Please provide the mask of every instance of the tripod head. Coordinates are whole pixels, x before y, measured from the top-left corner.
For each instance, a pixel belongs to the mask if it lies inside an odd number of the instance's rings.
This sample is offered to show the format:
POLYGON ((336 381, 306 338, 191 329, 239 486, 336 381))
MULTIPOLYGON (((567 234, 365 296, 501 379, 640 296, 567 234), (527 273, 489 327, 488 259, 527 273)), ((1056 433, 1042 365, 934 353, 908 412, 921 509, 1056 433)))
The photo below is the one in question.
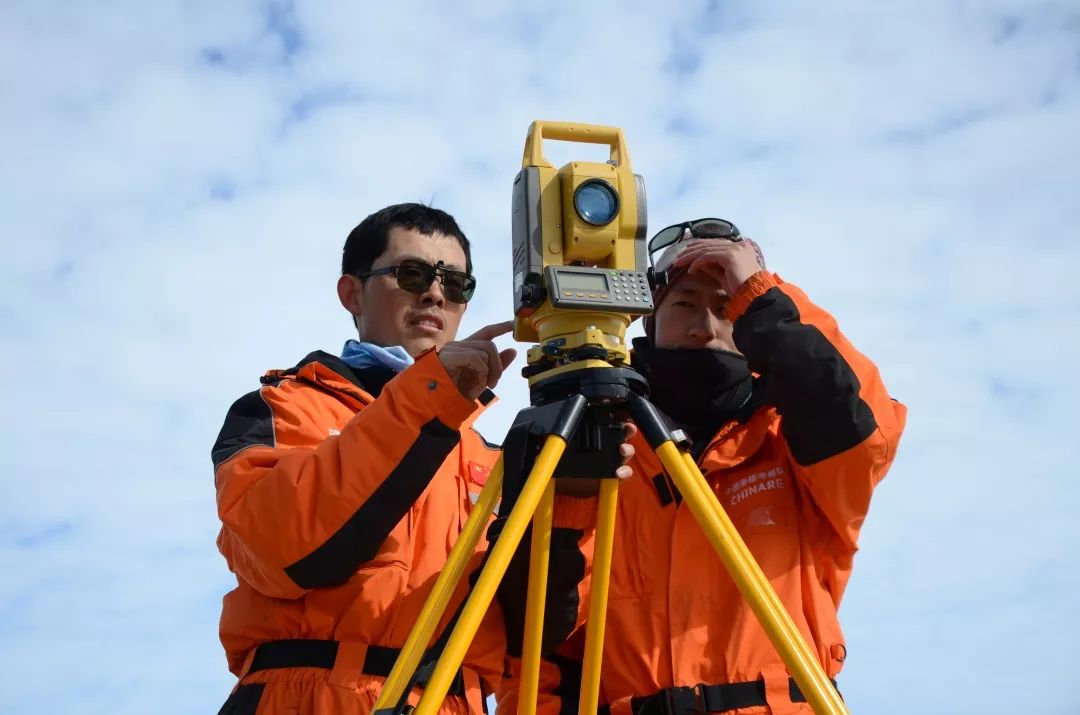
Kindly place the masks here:
POLYGON ((532 384, 556 368, 580 369, 579 361, 602 361, 604 367, 629 365, 626 330, 634 318, 652 313, 652 298, 646 274, 647 256, 645 241, 647 217, 643 178, 632 172, 624 135, 619 128, 582 124, 535 121, 530 127, 520 171, 514 181, 512 218, 515 317, 514 339, 539 342, 527 352, 528 366, 522 371, 532 384), (572 162, 557 170, 543 155, 543 139, 609 145, 609 162, 572 162))

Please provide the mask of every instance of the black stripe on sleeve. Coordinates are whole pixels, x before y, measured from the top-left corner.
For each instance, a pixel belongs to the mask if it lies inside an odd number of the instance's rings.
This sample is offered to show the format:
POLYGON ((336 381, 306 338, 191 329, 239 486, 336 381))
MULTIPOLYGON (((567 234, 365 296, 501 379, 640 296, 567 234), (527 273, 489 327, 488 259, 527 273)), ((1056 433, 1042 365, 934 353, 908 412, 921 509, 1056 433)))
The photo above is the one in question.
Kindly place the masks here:
POLYGON ((459 433, 434 418, 422 427, 416 440, 382 483, 337 532, 311 553, 285 569, 286 574, 299 586, 306 589, 338 585, 347 581, 363 563, 374 558, 389 534, 423 492, 440 466, 460 440, 459 433))
MULTIPOLYGON (((584 579, 586 562, 578 544, 584 532, 577 529, 554 527, 551 532, 549 571, 546 591, 541 650, 544 655, 554 652, 572 633, 576 623, 579 606, 578 584, 584 579)), ((512 558, 497 593, 503 612, 508 654, 519 658, 522 653, 531 546, 531 526, 512 558)))
POLYGON ((542 648, 545 653, 555 650, 571 633, 576 623, 579 607, 578 586, 585 576, 586 559, 580 550, 579 543, 583 534, 582 530, 561 527, 551 529, 551 551, 547 589, 547 603, 542 636, 542 648))
POLYGON ((252 446, 260 445, 273 447, 275 443, 272 411, 261 395, 260 391, 256 390, 238 399, 230 408, 211 452, 211 456, 215 470, 224 462, 243 449, 252 446))
POLYGON ((267 683, 239 685, 226 701, 217 715, 255 715, 267 683))
POLYGON ((580 687, 583 669, 582 662, 557 654, 552 654, 543 657, 553 663, 558 669, 560 676, 560 682, 554 692, 560 701, 559 715, 577 715, 580 696, 580 687))
POLYGON ((739 350, 746 356, 751 369, 764 377, 767 401, 776 406, 782 417, 781 430, 796 461, 803 466, 811 465, 839 454, 863 442, 878 428, 870 407, 860 396, 861 385, 857 375, 838 350, 816 326, 800 322, 800 313, 794 301, 779 288, 774 287, 754 300, 734 325, 734 339, 739 350))

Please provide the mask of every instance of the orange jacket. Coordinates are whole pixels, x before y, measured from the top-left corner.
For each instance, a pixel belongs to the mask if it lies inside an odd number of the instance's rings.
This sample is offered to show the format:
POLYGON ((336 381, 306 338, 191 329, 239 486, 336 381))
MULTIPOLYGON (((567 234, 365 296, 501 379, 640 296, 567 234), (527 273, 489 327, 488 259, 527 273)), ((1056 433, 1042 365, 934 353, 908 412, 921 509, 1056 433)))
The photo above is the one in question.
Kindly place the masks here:
MULTIPOLYGON (((890 399, 874 365, 845 339, 831 316, 810 302, 800 289, 760 272, 733 299, 727 311, 734 323, 736 344, 758 376, 747 413, 723 426, 697 460, 709 484, 830 677, 838 675, 847 653, 836 612, 849 578, 858 537, 874 489, 892 463, 905 420, 906 408, 890 399)), ((759 682, 765 703, 729 711, 742 714, 813 712, 806 703, 792 703, 785 666, 650 447, 639 436, 632 478, 620 487, 599 703, 609 705, 612 715, 630 714, 632 697, 650 696, 666 688, 759 682)), ((542 663, 539 713, 575 712, 589 580, 583 578, 568 596, 580 602, 574 635, 542 663)), ((562 524, 586 529, 595 523, 595 498, 557 516, 562 524)), ((499 702, 500 711, 514 712, 517 693, 512 687, 499 702)), ((561 555, 563 563, 581 564, 582 553, 561 555)), ((545 621, 546 632, 563 626, 545 621)))
MULTIPOLYGON (((334 356, 313 352, 294 369, 267 373, 262 388, 239 399, 230 410, 213 451, 219 517, 223 524, 217 544, 237 578, 237 587, 224 597, 220 633, 231 671, 240 678, 231 706, 241 713, 253 701, 261 712, 369 712, 384 678, 360 674, 370 646, 402 647, 497 455, 470 426, 482 407, 462 397, 433 350, 377 390, 365 389, 366 379, 334 356), (333 668, 285 667, 250 671, 258 644, 287 638, 338 642, 333 668)), ((481 698, 476 673, 491 689, 500 682, 504 663, 501 615, 495 609, 481 630, 466 660, 469 698, 448 697, 443 709, 449 713, 477 712, 481 698)))

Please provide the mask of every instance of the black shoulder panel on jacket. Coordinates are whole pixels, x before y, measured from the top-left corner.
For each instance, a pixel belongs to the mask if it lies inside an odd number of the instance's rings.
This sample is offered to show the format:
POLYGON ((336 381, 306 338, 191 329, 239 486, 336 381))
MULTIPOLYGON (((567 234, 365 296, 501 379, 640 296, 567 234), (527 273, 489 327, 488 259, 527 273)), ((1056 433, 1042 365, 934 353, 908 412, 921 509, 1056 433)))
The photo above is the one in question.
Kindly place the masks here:
POLYGON ((734 325, 734 338, 739 349, 747 358, 751 369, 763 376, 767 401, 777 407, 781 417, 781 430, 796 461, 803 465, 811 465, 839 454, 863 442, 878 428, 870 407, 860 396, 861 385, 857 375, 838 350, 815 325, 802 323, 797 304, 779 288, 774 287, 754 300, 734 325))
POLYGON ((241 397, 230 407, 211 453, 213 464, 215 470, 224 462, 243 449, 252 446, 260 445, 273 447, 275 443, 272 411, 258 389, 241 397))
POLYGON ((313 362, 317 362, 328 368, 358 387, 367 391, 366 387, 355 370, 346 363, 339 357, 320 350, 308 354, 294 367, 287 373, 294 374, 307 365, 313 362))

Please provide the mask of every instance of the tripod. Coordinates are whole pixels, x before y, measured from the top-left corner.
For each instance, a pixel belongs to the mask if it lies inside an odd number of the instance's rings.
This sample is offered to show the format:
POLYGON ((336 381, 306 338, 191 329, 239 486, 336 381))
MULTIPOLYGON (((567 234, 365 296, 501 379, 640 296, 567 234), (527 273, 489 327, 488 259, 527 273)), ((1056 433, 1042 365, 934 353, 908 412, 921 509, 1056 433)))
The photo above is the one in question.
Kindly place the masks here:
POLYGON ((376 715, 401 712, 407 695, 418 678, 418 666, 486 525, 487 518, 502 493, 508 515, 472 591, 434 650, 441 653, 413 715, 433 715, 444 699, 531 519, 533 526, 523 648, 519 713, 535 713, 538 690, 541 643, 556 478, 600 477, 592 582, 578 714, 596 714, 617 501, 617 446, 623 437, 617 418, 628 413, 662 463, 804 695, 817 715, 845 715, 849 712, 696 465, 682 432, 670 430, 647 398, 646 380, 629 367, 615 367, 602 359, 583 359, 546 370, 536 370, 530 381, 530 407, 518 413, 503 450, 375 704, 376 715))

